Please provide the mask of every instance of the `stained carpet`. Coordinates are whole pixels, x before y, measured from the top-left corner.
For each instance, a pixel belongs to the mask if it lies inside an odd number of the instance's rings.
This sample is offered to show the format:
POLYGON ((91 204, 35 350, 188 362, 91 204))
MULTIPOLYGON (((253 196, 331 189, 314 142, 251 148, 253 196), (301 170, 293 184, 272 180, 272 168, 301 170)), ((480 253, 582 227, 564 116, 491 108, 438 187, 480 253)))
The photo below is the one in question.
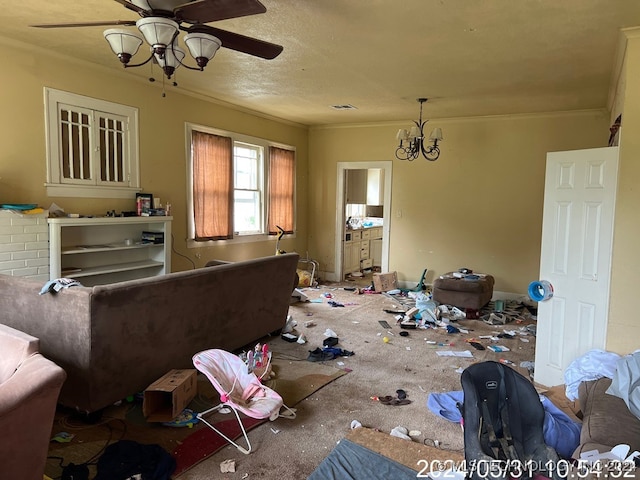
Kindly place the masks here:
MULTIPOLYGON (((142 414, 142 402, 139 397, 131 401, 105 408, 100 420, 91 424, 68 409, 58 408, 52 430, 52 437, 64 431, 74 437, 66 443, 51 442, 45 473, 52 478, 60 478, 63 466, 72 463, 78 464, 89 463, 90 478, 96 475, 95 464, 107 445, 122 439, 132 440, 145 444, 158 444, 174 456, 178 465, 174 478, 228 444, 203 424, 198 423, 191 428, 168 427, 161 424, 147 423, 142 414)), ((293 406, 347 372, 330 366, 306 361, 290 360, 274 351, 273 367, 276 377, 265 383, 281 395, 286 405, 293 406)), ((202 411, 218 403, 219 397, 211 385, 204 376, 199 376, 197 395, 188 407, 195 411, 202 411)), ((210 418, 232 438, 239 436, 241 432, 234 416, 216 414, 210 418)), ((246 418, 242 421, 248 431, 264 422, 246 418)))

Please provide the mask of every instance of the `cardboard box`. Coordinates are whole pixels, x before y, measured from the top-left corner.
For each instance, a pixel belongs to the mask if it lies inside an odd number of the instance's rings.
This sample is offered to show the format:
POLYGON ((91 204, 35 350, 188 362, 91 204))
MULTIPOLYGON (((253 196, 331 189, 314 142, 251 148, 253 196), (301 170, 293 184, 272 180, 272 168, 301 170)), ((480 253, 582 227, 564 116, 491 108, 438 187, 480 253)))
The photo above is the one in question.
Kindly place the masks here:
POLYGON ((194 369, 175 369, 170 371, 162 377, 154 382, 144 391, 143 398, 143 414, 148 422, 170 422, 181 413, 195 396, 197 391, 197 371, 194 369))
POLYGON ((392 290, 397 289, 397 274, 395 271, 388 273, 373 273, 373 282, 375 290, 376 291, 384 292, 392 290))

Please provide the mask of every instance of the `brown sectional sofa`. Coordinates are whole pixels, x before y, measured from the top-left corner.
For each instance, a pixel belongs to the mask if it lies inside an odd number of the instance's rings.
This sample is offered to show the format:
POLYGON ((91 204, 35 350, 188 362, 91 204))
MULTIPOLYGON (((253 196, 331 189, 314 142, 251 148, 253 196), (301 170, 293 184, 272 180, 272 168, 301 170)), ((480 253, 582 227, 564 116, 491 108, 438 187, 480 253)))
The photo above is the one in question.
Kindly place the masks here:
MULTIPOLYGON (((596 380, 582 382, 578 389, 580 407, 582 414, 582 424, 580 444, 574 453, 574 458, 580 458, 580 454, 592 450, 597 450, 601 453, 605 453, 618 444, 626 444, 630 446, 630 452, 640 450, 640 420, 629 409, 623 400, 617 396, 605 393, 613 381, 609 378, 604 377, 596 380)), ((626 476, 620 474, 620 479, 626 476)))
POLYGON ((213 266, 141 279, 91 287, 71 287, 54 294, 38 295, 43 283, 23 278, 0 275, 0 322, 39 338, 41 353, 62 367, 68 373, 59 398, 59 403, 86 413, 94 412, 130 395, 139 392, 172 368, 192 368, 192 355, 199 351, 211 348, 237 350, 285 326, 298 259, 298 254, 281 255, 213 266))

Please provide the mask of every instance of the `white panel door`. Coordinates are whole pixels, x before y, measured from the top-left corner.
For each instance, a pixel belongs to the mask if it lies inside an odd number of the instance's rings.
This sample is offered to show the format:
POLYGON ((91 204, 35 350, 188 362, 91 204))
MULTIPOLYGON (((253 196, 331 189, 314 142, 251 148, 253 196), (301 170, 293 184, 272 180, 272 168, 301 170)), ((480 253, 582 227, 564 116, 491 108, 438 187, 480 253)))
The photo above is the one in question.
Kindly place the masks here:
POLYGON ((564 371, 571 361, 592 349, 603 349, 605 345, 608 318, 612 243, 618 163, 618 147, 603 148, 563 152, 552 152, 547 155, 541 253, 540 279, 549 281, 553 286, 554 293, 550 299, 539 302, 535 362, 535 381, 548 387, 564 383, 564 371))

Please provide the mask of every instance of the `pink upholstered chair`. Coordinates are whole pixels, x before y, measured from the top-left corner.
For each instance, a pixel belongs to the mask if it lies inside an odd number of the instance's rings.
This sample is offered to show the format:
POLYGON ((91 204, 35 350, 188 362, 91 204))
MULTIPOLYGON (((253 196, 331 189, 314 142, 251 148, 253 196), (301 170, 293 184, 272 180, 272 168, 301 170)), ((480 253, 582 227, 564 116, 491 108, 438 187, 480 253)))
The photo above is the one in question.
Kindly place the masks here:
POLYGON ((42 480, 44 471, 58 396, 66 375, 63 369, 40 354, 38 339, 0 323, 0 433, 0 453, 2 478, 26 480, 42 480))

